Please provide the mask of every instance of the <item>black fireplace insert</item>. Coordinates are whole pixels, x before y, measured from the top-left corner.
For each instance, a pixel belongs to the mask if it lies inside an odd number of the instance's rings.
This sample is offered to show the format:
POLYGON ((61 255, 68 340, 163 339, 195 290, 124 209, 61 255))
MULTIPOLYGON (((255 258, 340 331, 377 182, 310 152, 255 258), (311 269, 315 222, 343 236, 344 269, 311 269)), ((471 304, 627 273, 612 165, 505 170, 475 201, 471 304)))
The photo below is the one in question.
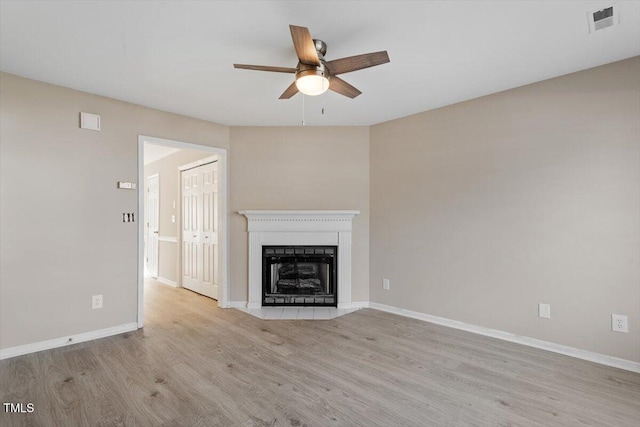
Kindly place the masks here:
POLYGON ((263 246, 263 306, 328 306, 337 307, 337 246, 263 246))

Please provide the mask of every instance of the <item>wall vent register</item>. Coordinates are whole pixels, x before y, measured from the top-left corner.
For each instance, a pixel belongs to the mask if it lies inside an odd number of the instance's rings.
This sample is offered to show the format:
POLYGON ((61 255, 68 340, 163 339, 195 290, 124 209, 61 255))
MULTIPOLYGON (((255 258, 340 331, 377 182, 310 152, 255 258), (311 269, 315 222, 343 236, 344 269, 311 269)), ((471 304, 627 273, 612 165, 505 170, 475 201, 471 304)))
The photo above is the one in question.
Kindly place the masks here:
POLYGON ((613 5, 606 8, 594 11, 588 12, 589 29, 591 33, 601 30, 605 28, 613 26, 619 22, 617 8, 613 5))

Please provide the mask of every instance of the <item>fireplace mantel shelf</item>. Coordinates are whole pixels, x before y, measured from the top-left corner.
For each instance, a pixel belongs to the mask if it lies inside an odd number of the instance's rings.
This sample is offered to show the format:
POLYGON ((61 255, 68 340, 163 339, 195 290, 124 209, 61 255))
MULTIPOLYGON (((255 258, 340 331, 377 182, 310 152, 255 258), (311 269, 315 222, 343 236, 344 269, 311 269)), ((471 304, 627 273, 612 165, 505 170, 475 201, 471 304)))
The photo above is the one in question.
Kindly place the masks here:
POLYGON ((248 218, 249 222, 261 221, 274 222, 342 222, 346 221, 351 222, 354 216, 359 214, 361 211, 353 210, 246 210, 238 212, 248 218))
POLYGON ((352 228, 351 223, 354 216, 359 214, 361 211, 353 210, 248 210, 238 212, 248 218, 248 232, 285 232, 289 231, 294 232, 308 232, 351 231, 352 228))

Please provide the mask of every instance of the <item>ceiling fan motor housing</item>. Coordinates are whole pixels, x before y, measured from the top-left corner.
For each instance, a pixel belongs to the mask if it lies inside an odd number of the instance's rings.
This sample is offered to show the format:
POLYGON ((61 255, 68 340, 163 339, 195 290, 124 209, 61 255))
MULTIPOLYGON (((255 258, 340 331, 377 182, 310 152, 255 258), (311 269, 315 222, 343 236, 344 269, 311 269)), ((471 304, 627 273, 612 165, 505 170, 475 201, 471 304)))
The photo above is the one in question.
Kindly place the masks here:
POLYGON ((305 76, 314 75, 324 77, 329 80, 330 78, 330 72, 328 66, 327 68, 323 59, 322 58, 319 65, 313 65, 298 63, 296 75, 296 78, 300 78, 305 76))
POLYGON ((326 43, 321 40, 317 39, 313 39, 315 49, 317 53, 320 64, 318 65, 307 64, 299 62, 297 66, 296 78, 299 78, 310 75, 315 75, 319 76, 324 77, 328 80, 330 79, 330 71, 326 64, 324 57, 327 51, 327 47, 326 43))
POLYGON ((315 48, 322 60, 325 59, 322 57, 326 54, 327 50, 327 46, 326 43, 321 40, 317 39, 313 39, 314 44, 315 48))

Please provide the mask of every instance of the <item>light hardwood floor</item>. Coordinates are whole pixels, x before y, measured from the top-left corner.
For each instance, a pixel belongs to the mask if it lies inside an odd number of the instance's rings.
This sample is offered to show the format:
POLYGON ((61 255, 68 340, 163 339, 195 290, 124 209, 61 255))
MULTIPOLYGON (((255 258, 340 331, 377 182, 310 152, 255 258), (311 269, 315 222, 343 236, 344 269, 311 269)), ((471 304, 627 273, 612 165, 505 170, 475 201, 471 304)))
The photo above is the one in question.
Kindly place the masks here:
POLYGON ((34 402, 34 414, 0 414, 1 426, 393 426, 640 426, 640 375, 527 347, 369 309, 362 310, 331 320, 262 320, 234 309, 220 310, 211 299, 154 282, 147 283, 144 330, 0 361, 0 395, 3 402, 34 402))

